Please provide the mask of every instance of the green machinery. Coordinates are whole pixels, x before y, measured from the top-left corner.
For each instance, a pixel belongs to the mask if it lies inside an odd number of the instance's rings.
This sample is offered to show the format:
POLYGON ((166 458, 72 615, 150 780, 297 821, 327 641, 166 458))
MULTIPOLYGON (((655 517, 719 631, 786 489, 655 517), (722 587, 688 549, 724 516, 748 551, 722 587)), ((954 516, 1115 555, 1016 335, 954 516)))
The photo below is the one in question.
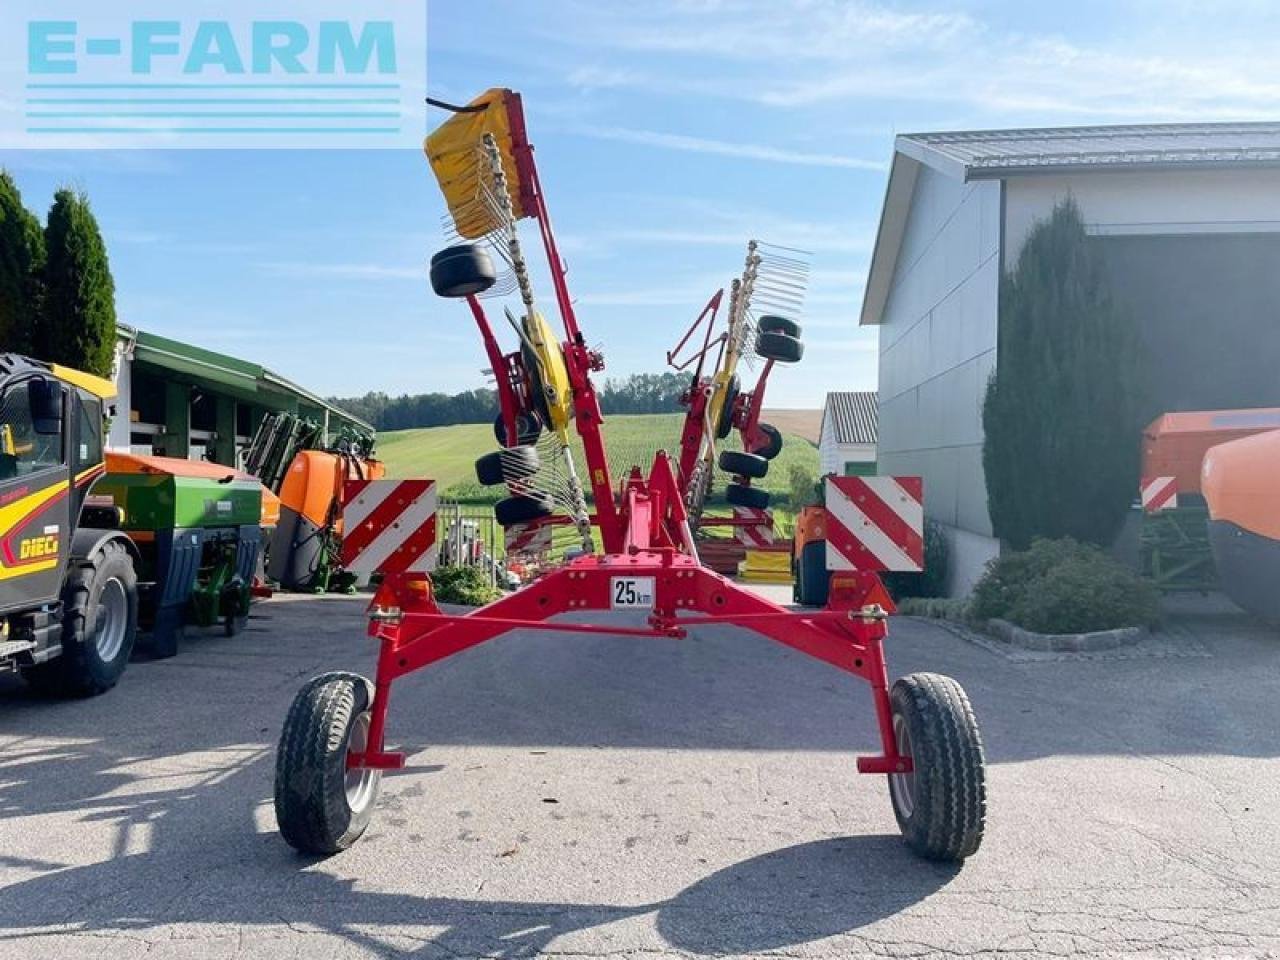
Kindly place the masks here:
POLYGON ((96 484, 95 496, 109 495, 121 514, 121 526, 136 544, 140 555, 140 617, 144 628, 150 630, 152 651, 157 658, 174 655, 186 625, 206 627, 221 623, 229 636, 241 631, 248 617, 252 584, 262 550, 263 487, 256 479, 217 464, 141 456, 110 454, 107 474, 96 484))

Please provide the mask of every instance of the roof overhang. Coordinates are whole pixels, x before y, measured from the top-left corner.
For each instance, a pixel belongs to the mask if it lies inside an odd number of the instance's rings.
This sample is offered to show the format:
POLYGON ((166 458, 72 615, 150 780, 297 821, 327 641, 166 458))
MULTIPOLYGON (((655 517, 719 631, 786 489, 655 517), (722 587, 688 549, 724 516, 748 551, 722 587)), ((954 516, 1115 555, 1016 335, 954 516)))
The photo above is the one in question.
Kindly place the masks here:
POLYGON ((893 158, 866 284, 859 325, 879 325, 891 288, 912 199, 922 161, 898 148, 893 158))

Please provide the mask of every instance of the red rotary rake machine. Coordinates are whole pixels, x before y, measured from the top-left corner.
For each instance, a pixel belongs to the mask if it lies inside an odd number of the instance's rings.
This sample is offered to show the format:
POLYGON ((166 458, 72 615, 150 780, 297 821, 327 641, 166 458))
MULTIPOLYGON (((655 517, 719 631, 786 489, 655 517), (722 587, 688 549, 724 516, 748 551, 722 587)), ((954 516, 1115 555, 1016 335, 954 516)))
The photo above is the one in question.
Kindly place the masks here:
MULTIPOLYGON (((984 759, 978 729, 966 695, 954 680, 935 674, 909 674, 889 687, 883 649, 887 615, 879 606, 846 599, 819 610, 791 611, 735 584, 699 564, 689 517, 694 469, 658 451, 646 472, 633 465, 615 486, 607 459, 600 407, 590 375, 604 368, 601 353, 589 348, 577 322, 525 127, 520 96, 495 88, 463 108, 436 103, 454 113, 426 142, 427 154, 449 207, 452 226, 461 241, 432 258, 431 279, 435 293, 467 302, 495 373, 502 410, 496 430, 502 449, 476 462, 480 482, 507 485, 511 495, 496 505, 499 523, 573 523, 583 547, 523 588, 469 614, 444 613, 433 600, 430 577, 409 562, 386 574, 370 607, 369 635, 380 644, 375 680, 329 672, 303 686, 288 712, 277 756, 274 811, 287 842, 305 853, 328 854, 347 848, 364 832, 372 816, 382 771, 402 767, 406 757, 385 747, 387 708, 396 679, 515 629, 666 639, 683 638, 692 627, 729 624, 746 628, 859 677, 870 686, 879 733, 879 753, 856 760, 859 772, 887 775, 894 812, 908 845, 926 857, 958 861, 977 851, 985 817, 984 759), (522 218, 535 221, 565 333, 559 340, 537 308, 530 273, 515 227, 522 218), (514 353, 502 353, 480 297, 519 291, 523 315, 505 313, 521 344, 514 353), (558 621, 558 614, 627 610, 647 615, 642 626, 558 621), (580 437, 594 511, 590 513, 570 448, 570 427, 580 437), (555 467, 556 482, 543 482, 544 461, 555 467), (509 268, 500 275, 490 251, 509 268)), ((867 597, 878 584, 873 573, 864 573, 867 597)))

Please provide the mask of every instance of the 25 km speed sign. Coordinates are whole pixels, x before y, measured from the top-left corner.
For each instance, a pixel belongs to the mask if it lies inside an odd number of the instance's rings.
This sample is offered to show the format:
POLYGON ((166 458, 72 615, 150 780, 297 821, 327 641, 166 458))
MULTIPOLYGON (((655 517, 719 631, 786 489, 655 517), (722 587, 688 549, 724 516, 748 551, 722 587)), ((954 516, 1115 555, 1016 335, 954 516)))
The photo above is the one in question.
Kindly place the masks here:
POLYGON ((648 609, 654 607, 655 577, 612 577, 610 589, 611 609, 648 609))

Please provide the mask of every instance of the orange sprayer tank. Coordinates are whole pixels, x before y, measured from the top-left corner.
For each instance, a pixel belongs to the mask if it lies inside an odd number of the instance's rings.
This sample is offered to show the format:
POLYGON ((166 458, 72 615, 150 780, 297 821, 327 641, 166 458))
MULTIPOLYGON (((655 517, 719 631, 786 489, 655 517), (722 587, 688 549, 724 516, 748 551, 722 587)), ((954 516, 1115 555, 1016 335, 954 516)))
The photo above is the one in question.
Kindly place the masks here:
POLYGON ((1209 533, 1220 583, 1224 592, 1242 608, 1266 620, 1280 623, 1280 429, 1224 443, 1209 450, 1204 461, 1202 484, 1210 515, 1209 533))
POLYGON ((323 552, 329 534, 342 535, 341 510, 343 488, 347 479, 380 479, 385 476, 385 466, 377 460, 361 460, 324 451, 305 450, 298 453, 290 465, 281 484, 279 525, 271 544, 269 575, 287 589, 310 589, 322 574, 323 552))

